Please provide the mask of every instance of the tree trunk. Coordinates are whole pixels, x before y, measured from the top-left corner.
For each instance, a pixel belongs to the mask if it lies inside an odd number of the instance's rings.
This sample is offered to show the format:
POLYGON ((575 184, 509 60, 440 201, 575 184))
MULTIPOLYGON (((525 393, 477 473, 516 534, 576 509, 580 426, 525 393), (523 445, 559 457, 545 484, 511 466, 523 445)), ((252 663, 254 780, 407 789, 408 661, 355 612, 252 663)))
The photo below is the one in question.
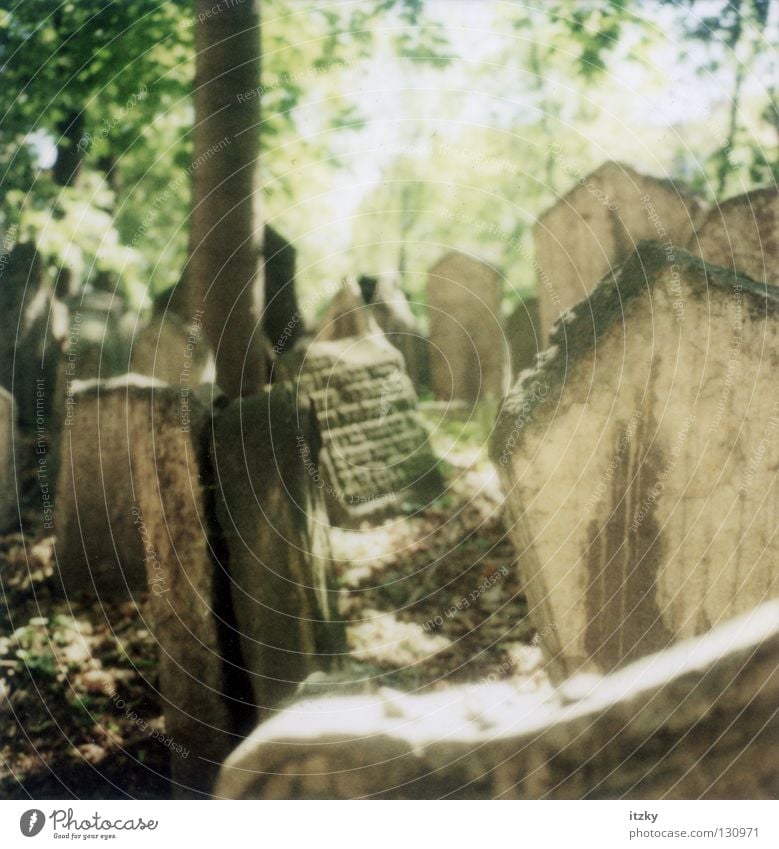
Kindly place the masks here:
POLYGON ((80 143, 84 132, 84 112, 71 111, 57 124, 57 131, 59 135, 57 146, 57 156, 53 168, 53 177, 58 186, 71 186, 76 182, 82 166, 84 157, 83 147, 80 143))
POLYGON ((215 12, 212 0, 195 0, 197 19, 195 30, 196 57, 194 150, 192 166, 192 210, 190 226, 190 254, 185 280, 190 317, 202 309, 206 335, 216 355, 217 382, 228 397, 256 393, 265 383, 265 368, 261 336, 262 293, 259 277, 259 255, 262 231, 255 211, 258 199, 257 171, 259 144, 260 17, 258 0, 231 1, 215 12))

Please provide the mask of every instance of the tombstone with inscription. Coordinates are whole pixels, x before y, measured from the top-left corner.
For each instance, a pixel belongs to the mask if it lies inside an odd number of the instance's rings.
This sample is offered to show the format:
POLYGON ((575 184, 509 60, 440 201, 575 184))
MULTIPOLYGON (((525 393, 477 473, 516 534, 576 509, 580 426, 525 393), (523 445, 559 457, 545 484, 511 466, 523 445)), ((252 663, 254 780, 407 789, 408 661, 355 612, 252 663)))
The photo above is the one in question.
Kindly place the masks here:
POLYGON ((779 190, 775 187, 756 190, 730 199, 712 208, 690 242, 690 251, 712 264, 735 270, 755 280, 771 283, 775 285, 779 284, 779 190))
POLYGON ((512 382, 521 371, 534 366, 536 357, 540 349, 538 299, 534 297, 527 297, 522 299, 512 312, 506 321, 506 327, 505 331, 510 351, 512 382))
POLYGON ((324 494, 331 520, 339 524, 350 525, 370 516, 396 510, 403 501, 424 503, 440 494, 442 482, 427 434, 416 411, 416 394, 404 367, 402 355, 379 334, 375 337, 352 337, 336 342, 314 343, 287 365, 285 377, 296 385, 300 406, 310 409, 322 444, 306 461, 308 472, 324 494))
POLYGON ((500 398, 505 393, 508 380, 507 355, 501 313, 503 277, 495 268, 463 253, 451 251, 429 271, 427 282, 427 305, 429 321, 429 348, 431 387, 436 398, 442 400, 459 400, 474 404, 482 397, 500 398))
POLYGON ((539 218, 534 228, 534 237, 540 313, 541 342, 543 347, 554 323, 560 314, 587 296, 604 275, 627 258, 643 238, 685 247, 703 217, 704 209, 700 201, 672 182, 643 175, 618 162, 608 161, 582 179, 539 218))
POLYGON ((535 370, 525 372, 504 402, 493 437, 492 456, 503 478, 511 533, 521 554, 519 563, 532 616, 559 678, 583 670, 608 672, 630 660, 664 648, 678 638, 704 633, 715 625, 779 594, 779 539, 776 528, 779 409, 775 358, 765 352, 779 350, 779 289, 704 263, 682 250, 645 242, 558 325, 535 370))

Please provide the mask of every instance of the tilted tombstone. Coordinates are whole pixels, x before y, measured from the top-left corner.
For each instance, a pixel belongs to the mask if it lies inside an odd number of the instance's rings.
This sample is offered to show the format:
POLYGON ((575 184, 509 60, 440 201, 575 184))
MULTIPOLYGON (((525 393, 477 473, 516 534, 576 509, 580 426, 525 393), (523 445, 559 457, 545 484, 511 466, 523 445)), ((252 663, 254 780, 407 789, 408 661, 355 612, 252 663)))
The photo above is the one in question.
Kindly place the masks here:
POLYGON ((602 278, 631 254, 640 240, 649 239, 685 247, 705 212, 701 202, 670 181, 642 175, 622 163, 608 161, 591 173, 577 181, 577 185, 540 216, 533 230, 540 313, 541 342, 543 347, 555 321, 561 313, 586 297, 602 278))
POLYGON ((265 334, 275 355, 280 356, 292 348, 305 331, 305 327, 297 300, 295 285, 296 265, 296 250, 280 233, 267 224, 264 229, 263 258, 265 295, 262 322, 265 334))
POLYGON ((8 531, 17 524, 18 509, 17 504, 17 496, 16 471, 14 459, 14 447, 16 443, 15 427, 16 427, 13 397, 6 389, 0 387, 0 532, 8 531))
POLYGON ((775 187, 756 190, 730 199, 712 208, 695 234, 690 241, 689 250, 709 263, 732 269, 753 279, 775 285, 779 284, 779 191, 775 187))
POLYGON ((512 381, 516 379, 520 372, 535 365, 536 356, 541 349, 538 303, 538 299, 534 297, 523 298, 506 320, 505 331, 510 352, 512 381))
POLYGON ((483 397, 499 398, 506 392, 508 377, 507 351, 504 336, 501 312, 503 282, 501 274, 494 268, 466 254, 452 250, 429 271, 427 282, 427 305, 429 321, 429 351, 431 387, 436 398, 443 400, 461 400, 473 404, 483 397))
POLYGON ((403 354, 406 370, 418 392, 429 384, 428 344, 419 322, 411 309, 408 299, 394 276, 383 275, 378 277, 362 276, 358 282, 365 302, 369 304, 371 313, 390 343, 403 354))
POLYGON ((422 504, 441 493, 442 483, 426 432, 416 411, 416 394, 405 370, 402 356, 378 331, 375 337, 348 338, 337 342, 314 343, 287 364, 283 377, 295 385, 301 407, 310 408, 321 442, 321 451, 315 449, 305 465, 314 482, 324 493, 329 516, 333 522, 347 526, 373 515, 392 512, 405 500, 422 504))
POLYGON ((329 304, 316 335, 316 341, 324 342, 377 334, 381 331, 363 297, 357 281, 352 278, 347 278, 338 289, 329 304))
POLYGON ((54 288, 35 245, 30 242, 21 242, 12 249, 0 280, 0 385, 12 392, 16 401, 19 426, 48 439, 57 426, 57 417, 62 406, 64 389, 59 379, 63 349, 68 328, 68 309, 54 294, 54 288))
POLYGON ((226 543, 233 611, 242 649, 243 661, 250 680, 259 717, 267 716, 309 673, 331 667, 342 650, 336 604, 336 592, 329 577, 332 567, 329 539, 330 527, 319 490, 314 486, 304 462, 310 453, 307 416, 301 424, 291 389, 277 385, 264 394, 235 400, 215 416, 211 449, 211 463, 215 480, 216 514, 226 543))
POLYGON ((221 769, 214 795, 231 799, 603 799, 775 799, 779 753, 779 675, 775 674, 779 645, 779 604, 769 602, 744 617, 603 677, 580 675, 553 692, 521 693, 508 683, 469 685, 431 694, 411 695, 386 690, 360 695, 343 694, 336 689, 317 698, 315 688, 259 727, 231 754, 221 769))
POLYGON ((779 414, 776 352, 779 348, 779 290, 704 264, 683 250, 646 242, 559 325, 536 369, 525 373, 504 402, 493 437, 492 456, 503 477, 511 533, 516 543, 530 611, 559 678, 583 669, 606 672, 636 657, 665 648, 673 640, 707 631, 712 626, 778 594, 776 517, 779 414))
POLYGON ((217 613, 219 602, 219 567, 211 560, 204 474, 203 432, 208 415, 193 399, 184 411, 178 390, 140 376, 127 375, 105 382, 91 381, 77 388, 73 423, 65 428, 55 524, 57 533, 56 556, 60 580, 66 593, 86 592, 102 598, 119 599, 130 591, 148 591, 148 623, 159 649, 159 688, 170 744, 172 777, 179 797, 210 790, 214 775, 214 765, 232 748, 233 721, 224 682, 225 670, 217 613))

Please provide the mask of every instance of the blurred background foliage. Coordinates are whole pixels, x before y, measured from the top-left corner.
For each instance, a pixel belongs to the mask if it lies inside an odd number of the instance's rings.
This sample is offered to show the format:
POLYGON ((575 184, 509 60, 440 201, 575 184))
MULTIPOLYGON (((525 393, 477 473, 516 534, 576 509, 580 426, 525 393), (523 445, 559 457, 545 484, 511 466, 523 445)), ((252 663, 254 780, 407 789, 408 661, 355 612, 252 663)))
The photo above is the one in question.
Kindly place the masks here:
MULTIPOLYGON (((498 265, 507 276, 506 307, 534 290, 531 226, 538 214, 606 158, 622 160, 641 171, 678 180, 712 201, 772 182, 779 176, 779 115, 776 101, 778 12, 771 0, 559 0, 541 4, 503 0, 363 0, 328 6, 293 0, 262 0, 262 131, 263 216, 297 246, 300 295, 317 310, 330 282, 346 274, 399 271, 412 300, 423 300, 425 270, 450 247, 473 252, 498 265)), ((193 12, 189 2, 26 0, 0 9, 0 228, 15 238, 35 238, 52 267, 70 267, 86 287, 106 280, 138 307, 177 282, 186 257, 192 118, 193 12)))

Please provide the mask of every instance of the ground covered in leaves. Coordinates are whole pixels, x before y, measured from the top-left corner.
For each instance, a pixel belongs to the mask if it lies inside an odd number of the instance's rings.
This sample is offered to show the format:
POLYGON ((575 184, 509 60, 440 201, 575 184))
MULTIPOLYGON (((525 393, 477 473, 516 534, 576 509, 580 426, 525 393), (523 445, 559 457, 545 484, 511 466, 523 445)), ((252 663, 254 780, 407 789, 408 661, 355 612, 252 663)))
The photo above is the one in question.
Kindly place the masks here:
MULTIPOLYGON (((463 419, 442 415, 433 408, 425 413, 449 486, 440 499, 424 510, 351 530, 333 529, 341 614, 348 621, 347 640, 354 669, 369 682, 417 694, 462 683, 511 679, 520 690, 548 686, 526 612, 513 549, 504 532, 499 482, 486 457, 485 445, 491 414, 463 419)), ((53 538, 34 533, 6 535, 0 546, 0 798, 162 798, 170 795, 166 740, 156 684, 156 649, 145 614, 143 600, 118 602, 60 598, 57 593, 53 538)))

